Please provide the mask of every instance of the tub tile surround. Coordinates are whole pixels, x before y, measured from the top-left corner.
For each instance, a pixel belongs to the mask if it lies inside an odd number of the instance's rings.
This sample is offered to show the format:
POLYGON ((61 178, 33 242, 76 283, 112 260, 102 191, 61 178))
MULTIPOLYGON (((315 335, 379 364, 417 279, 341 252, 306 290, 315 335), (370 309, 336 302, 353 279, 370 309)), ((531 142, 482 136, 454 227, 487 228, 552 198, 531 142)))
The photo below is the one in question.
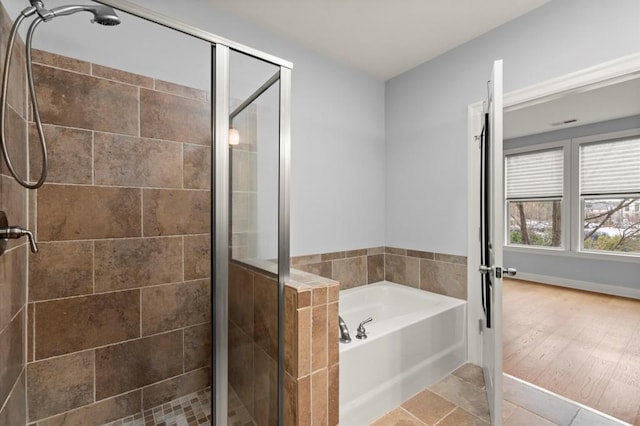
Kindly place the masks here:
POLYGON ((292 257, 291 264, 293 268, 338 281, 342 290, 385 280, 457 298, 467 300, 467 282, 466 257, 453 255, 389 247, 376 247, 363 249, 292 257))
MULTIPOLYGON (((10 240, 7 246, 7 250, 0 258, 0 425, 23 425, 27 422, 25 418, 26 396, 25 388, 26 374, 26 354, 27 350, 26 333, 28 317, 27 292, 27 269, 28 249, 26 240, 10 240)), ((27 136, 26 89, 24 51, 24 44, 18 38, 14 47, 7 100, 7 138, 10 142, 8 149, 17 171, 25 178, 27 168, 27 136)), ((16 183, 10 176, 4 160, 0 160, 0 209, 6 212, 10 225, 27 226, 28 217, 27 200, 27 191, 16 183)), ((4 43, 8 37, 12 22, 5 11, 4 6, 0 4, 0 38, 4 43)), ((4 67, 4 46, 0 61, 0 66, 4 67)))
MULTIPOLYGON (((292 269, 290 281, 285 285, 285 360, 285 399, 284 422, 288 425, 338 425, 338 376, 339 368, 338 341, 330 331, 338 329, 338 283, 332 280, 292 269)), ((230 385, 257 425, 275 424, 277 369, 277 278, 267 273, 238 263, 232 262, 229 271, 230 360, 229 373, 230 385)))
MULTIPOLYGON (((47 183, 29 198, 31 229, 37 232, 41 252, 29 257, 28 338, 26 397, 29 401, 28 418, 20 424, 64 424, 73 420, 85 424, 102 424, 126 417, 210 387, 210 311, 211 273, 209 243, 210 192, 208 174, 211 153, 208 97, 206 92, 37 50, 33 52, 35 77, 50 157, 50 169, 47 183), (178 131, 170 126, 182 123, 178 131), (57 105, 64 97, 65 107, 57 105)), ((32 151, 36 147, 37 135, 31 122, 29 132, 32 151)), ((32 170, 40 170, 39 158, 31 155, 32 170)))

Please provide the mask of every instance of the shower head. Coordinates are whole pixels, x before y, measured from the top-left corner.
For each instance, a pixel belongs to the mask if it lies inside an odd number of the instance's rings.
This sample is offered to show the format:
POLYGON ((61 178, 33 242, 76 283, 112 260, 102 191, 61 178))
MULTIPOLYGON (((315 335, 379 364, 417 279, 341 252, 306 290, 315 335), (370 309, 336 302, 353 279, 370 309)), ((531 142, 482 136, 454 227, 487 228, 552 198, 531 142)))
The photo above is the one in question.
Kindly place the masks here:
POLYGON ((52 17, 68 15, 83 11, 91 12, 94 16, 91 22, 94 22, 102 25, 111 26, 117 25, 121 23, 120 19, 113 8, 107 6, 101 5, 89 6, 91 5, 71 5, 69 6, 63 6, 56 8, 50 10, 52 17))

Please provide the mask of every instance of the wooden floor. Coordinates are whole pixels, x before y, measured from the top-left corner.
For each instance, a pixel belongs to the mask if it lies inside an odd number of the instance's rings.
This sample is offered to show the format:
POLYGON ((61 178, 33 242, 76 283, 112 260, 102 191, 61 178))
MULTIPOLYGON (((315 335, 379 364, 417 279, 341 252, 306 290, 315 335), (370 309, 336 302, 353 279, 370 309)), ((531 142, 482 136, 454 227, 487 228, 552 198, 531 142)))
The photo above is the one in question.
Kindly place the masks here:
POLYGON ((632 424, 640 425, 640 301, 522 281, 504 279, 503 301, 504 323, 504 372, 632 424))

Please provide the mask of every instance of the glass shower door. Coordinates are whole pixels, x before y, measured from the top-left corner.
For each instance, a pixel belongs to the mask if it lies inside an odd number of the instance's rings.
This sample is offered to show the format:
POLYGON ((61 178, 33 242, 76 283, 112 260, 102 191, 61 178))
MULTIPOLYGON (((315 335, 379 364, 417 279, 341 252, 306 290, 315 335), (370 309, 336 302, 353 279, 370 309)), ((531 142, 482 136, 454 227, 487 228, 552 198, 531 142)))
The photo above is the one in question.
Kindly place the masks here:
POLYGON ((280 285, 284 278, 279 272, 280 164, 280 67, 237 52, 230 52, 230 102, 228 146, 229 160, 230 219, 229 226, 229 412, 234 414, 229 419, 230 423, 254 421, 258 425, 278 425, 279 365, 281 346, 279 329, 280 285))

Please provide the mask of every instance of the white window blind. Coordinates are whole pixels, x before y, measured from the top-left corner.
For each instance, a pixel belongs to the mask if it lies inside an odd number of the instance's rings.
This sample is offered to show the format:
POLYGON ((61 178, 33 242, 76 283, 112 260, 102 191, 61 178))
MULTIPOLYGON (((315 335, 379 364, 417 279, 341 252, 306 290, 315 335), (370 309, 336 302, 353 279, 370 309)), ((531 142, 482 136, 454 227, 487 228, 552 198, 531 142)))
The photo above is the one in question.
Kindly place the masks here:
POLYGON ((616 194, 633 193, 640 193, 640 138, 582 145, 580 149, 580 195, 616 194))
POLYGON ((516 199, 550 197, 563 197, 563 148, 506 156, 506 198, 511 199, 516 199))

